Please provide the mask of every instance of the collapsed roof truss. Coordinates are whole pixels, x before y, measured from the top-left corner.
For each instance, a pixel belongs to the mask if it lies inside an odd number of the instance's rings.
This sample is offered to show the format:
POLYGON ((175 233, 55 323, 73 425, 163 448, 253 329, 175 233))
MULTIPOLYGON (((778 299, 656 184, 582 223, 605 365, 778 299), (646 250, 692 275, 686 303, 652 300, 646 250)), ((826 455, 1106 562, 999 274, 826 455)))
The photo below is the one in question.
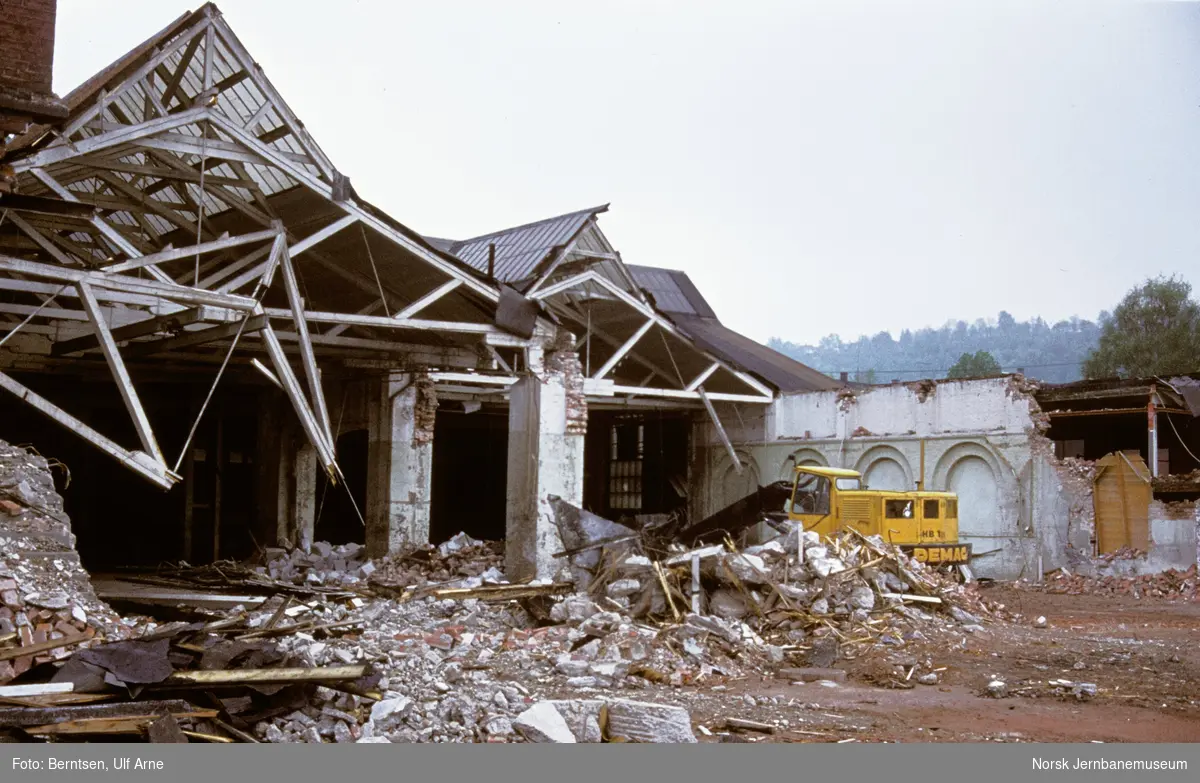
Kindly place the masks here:
POLYGON ((180 460, 171 465, 159 446, 124 362, 126 358, 200 349, 223 370, 239 340, 264 351, 329 474, 338 472, 314 345, 374 348, 387 352, 423 347, 436 355, 475 356, 472 343, 520 348, 532 342, 500 330, 487 315, 500 296, 496 288, 359 201, 211 4, 183 18, 68 97, 73 113, 59 130, 40 128, 15 141, 10 161, 18 176, 18 194, 0 197, 0 319, 0 340, 38 335, 49 339, 51 356, 98 350, 108 364, 137 431, 141 450, 123 448, 5 374, 0 384, 166 489, 177 481, 180 460), (295 259, 300 258, 374 302, 362 307, 312 309, 295 259), (316 246, 351 232, 357 228, 373 274, 353 269, 316 246), (427 269, 414 289, 401 290, 397 281, 412 275, 380 273, 372 249, 383 243, 390 258, 427 269), (318 208, 316 218, 277 206, 298 191, 318 208), (454 296, 456 318, 419 317, 454 296), (294 343, 305 382, 293 371, 280 337, 294 343), (275 303, 265 300, 278 274, 275 303), (362 336, 342 336, 348 329, 358 329, 362 336))
MULTIPOLYGON (((270 377, 283 388, 329 475, 339 474, 317 356, 322 352, 417 362, 432 368, 442 387, 502 393, 514 380, 521 352, 547 343, 555 327, 539 315, 532 338, 519 337, 495 325, 500 288, 468 263, 444 253, 360 199, 286 104, 211 3, 177 21, 66 97, 72 113, 60 127, 39 127, 12 142, 7 160, 18 174, 18 193, 0 195, 0 345, 53 358, 95 353, 107 363, 136 430, 140 449, 124 448, 3 372, 0 385, 166 489, 177 482, 186 444, 174 463, 162 452, 125 362, 164 357, 215 364, 217 384, 236 349, 259 351, 270 359, 270 377)), ((647 301, 598 227, 594 210, 563 246, 534 266, 524 294, 575 332, 587 360, 589 398, 649 404, 711 405, 711 401, 762 404, 773 400, 771 388, 698 347, 647 301), (616 318, 592 319, 597 302, 616 318)))
POLYGON ((636 364, 649 373, 636 385, 611 380, 611 393, 686 399, 702 402, 706 399, 729 402, 768 403, 774 399, 773 391, 753 376, 698 348, 667 318, 646 302, 627 291, 596 270, 590 269, 540 288, 532 297, 581 328, 584 340, 594 336, 613 349, 600 366, 588 376, 594 390, 601 389, 621 363, 636 364), (590 303, 598 300, 623 307, 641 319, 636 327, 623 341, 594 322, 587 310, 590 303), (657 332, 670 366, 666 367, 635 350, 646 340, 654 341, 651 332, 657 332), (727 383, 740 384, 741 390, 706 391, 718 377, 719 372, 727 383), (690 374, 684 372, 682 364, 685 355, 696 370, 690 374), (666 386, 650 387, 650 383, 657 380, 666 386), (672 340, 678 346, 671 349, 672 340))

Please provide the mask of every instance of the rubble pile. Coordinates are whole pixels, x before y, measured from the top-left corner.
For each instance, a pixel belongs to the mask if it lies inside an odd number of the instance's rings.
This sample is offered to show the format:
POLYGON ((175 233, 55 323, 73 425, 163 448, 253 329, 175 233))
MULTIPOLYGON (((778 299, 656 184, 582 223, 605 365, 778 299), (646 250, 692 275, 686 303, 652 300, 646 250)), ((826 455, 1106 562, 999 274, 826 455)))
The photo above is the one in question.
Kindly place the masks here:
POLYGON ((348 589, 395 586, 404 587, 433 585, 467 587, 477 587, 485 583, 498 584, 506 582, 500 569, 503 563, 502 543, 477 541, 463 532, 435 547, 419 547, 374 561, 367 559, 365 547, 356 543, 333 545, 319 541, 312 544, 308 552, 298 549, 267 548, 264 553, 264 564, 253 569, 259 576, 296 585, 348 589))
MULTIPOLYGON (((1020 585, 1026 589, 1042 589, 1050 593, 1074 595, 1125 596, 1137 599, 1148 598, 1162 598, 1174 601, 1200 601, 1200 580, 1197 575, 1197 566, 1193 565, 1183 571, 1172 569, 1157 573, 1126 576, 1088 576, 1061 570, 1048 575, 1043 585, 1020 585)), ((1126 559, 1135 557, 1141 553, 1129 553, 1126 559)))
POLYGON ((67 646, 95 638, 119 639, 133 633, 132 623, 124 621, 96 596, 74 548, 75 540, 51 475, 48 461, 34 452, 0 441, 0 686, 37 665, 67 656, 67 646))
MULTIPOLYGON (((600 651, 628 675, 679 685, 799 665, 827 668, 840 660, 858 658, 933 636, 983 630, 984 618, 1003 617, 1002 608, 988 605, 973 587, 912 559, 897 548, 850 530, 828 539, 794 527, 774 539, 738 552, 732 541, 688 550, 673 544, 667 552, 645 554, 634 532, 557 500, 555 517, 568 551, 576 592, 555 607, 550 618, 568 622, 596 639, 579 650, 600 651)), ((586 657, 578 653, 561 658, 557 668, 577 685, 609 687, 611 676, 597 675, 586 657)))
POLYGON ((1096 471, 1095 462, 1075 457, 1065 457, 1057 462, 1060 473, 1065 473, 1079 480, 1086 487, 1091 487, 1094 483, 1096 471))
POLYGON ((508 584, 502 572, 504 557, 502 542, 487 542, 476 540, 461 532, 436 547, 420 547, 401 554, 390 555, 369 566, 369 581, 374 589, 441 586, 446 587, 472 588, 487 584, 508 584))
MULTIPOLYGON (((313 544, 309 552, 267 549, 257 563, 162 569, 144 581, 216 597, 255 595, 250 608, 215 601, 175 622, 123 621, 109 633, 59 646, 50 658, 36 659, 0 693, 0 730, 22 739, 70 732, 86 736, 115 732, 146 735, 151 741, 282 742, 695 742, 683 685, 720 689, 741 678, 773 676, 801 682, 845 680, 845 663, 881 658, 885 665, 874 681, 902 687, 939 682, 931 663, 897 670, 895 654, 914 642, 981 631, 987 619, 1003 616, 969 585, 907 557, 899 549, 849 531, 829 539, 786 525, 777 539, 739 551, 732 540, 689 549, 657 528, 634 530, 557 501, 556 519, 564 546, 558 578, 511 585, 501 570, 502 544, 476 541, 462 533, 437 547, 419 547, 372 562, 358 545, 313 544)), ((15 643, 0 636, 0 657, 15 643)))
POLYGON ((354 543, 334 546, 324 542, 314 542, 307 553, 301 549, 288 550, 272 547, 264 550, 265 564, 254 568, 255 573, 273 580, 287 582, 298 585, 347 587, 355 585, 369 577, 374 567, 368 564, 364 546, 354 543))
POLYGON ((1200 468, 1185 474, 1173 474, 1154 477, 1152 481, 1152 486, 1155 493, 1172 494, 1170 493, 1200 494, 1200 468))
POLYGON ((1112 552, 1098 555, 1093 558, 1094 564, 1098 566, 1105 564, 1110 564, 1119 561, 1133 561, 1145 559, 1147 552, 1130 546, 1124 546, 1112 552))
POLYGON ((188 742, 188 736, 210 742, 257 741, 249 731, 257 722, 310 704, 321 689, 335 688, 370 697, 380 678, 367 664, 317 667, 298 665, 298 659, 269 638, 274 630, 271 623, 256 623, 260 630, 252 631, 244 614, 209 623, 176 622, 162 627, 148 621, 137 638, 114 642, 92 643, 64 655, 61 661, 35 666, 0 691, 0 731, 11 739, 148 733, 152 742, 188 742))

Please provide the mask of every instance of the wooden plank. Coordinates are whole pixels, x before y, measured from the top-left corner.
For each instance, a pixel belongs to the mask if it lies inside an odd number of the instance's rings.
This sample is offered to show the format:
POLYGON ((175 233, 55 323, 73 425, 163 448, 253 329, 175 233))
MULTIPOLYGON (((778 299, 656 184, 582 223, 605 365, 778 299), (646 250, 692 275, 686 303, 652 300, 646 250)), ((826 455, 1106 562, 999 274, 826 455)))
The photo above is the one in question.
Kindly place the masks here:
MULTIPOLYGON (((201 306, 151 318, 111 329, 110 333, 114 341, 121 342, 162 331, 175 331, 187 325, 216 317, 218 309, 201 306)), ((51 356, 61 356, 99 347, 99 340, 93 334, 60 342, 52 346, 51 356)))
POLYGON ((730 717, 725 719, 725 726, 730 729, 739 730, 752 731, 769 734, 775 734, 777 730, 773 725, 745 719, 734 718, 730 717))
POLYGON ((93 586, 97 596, 107 601, 122 601, 141 604, 170 606, 184 604, 197 608, 216 609, 228 609, 241 605, 249 609, 255 608, 266 600, 266 596, 213 593, 208 593, 166 588, 152 588, 142 585, 118 580, 94 579, 93 586))
MULTIPOLYGON (((163 716, 156 714, 149 714, 110 719, 102 718, 71 721, 35 726, 24 727, 25 732, 36 735, 112 734, 140 734, 151 724, 163 716)), ((203 710, 194 709, 184 712, 170 713, 173 718, 208 719, 215 717, 220 713, 216 710, 203 710)))
POLYGON ((489 585, 473 588, 449 588, 427 591, 415 591, 423 597, 430 596, 437 598, 463 600, 474 598, 485 601, 510 600, 568 593, 575 588, 571 583, 553 583, 537 585, 516 584, 512 585, 489 585))
POLYGON ((42 643, 27 646, 8 649, 0 651, 0 661, 5 661, 21 657, 37 655, 59 648, 77 644, 90 638, 83 635, 65 637, 58 639, 52 639, 42 643))
POLYGON ((176 672, 155 687, 202 686, 213 686, 247 684, 281 684, 301 682, 316 682, 357 680, 366 675, 369 667, 364 664, 305 668, 242 669, 225 671, 213 670, 201 670, 176 672))
MULTIPOLYGON (((0 686, 0 698, 23 697, 70 693, 74 689, 74 684, 70 682, 62 683, 40 683, 0 686)), ((24 655, 30 653, 19 651, 24 655)))
POLYGON ((113 694, 105 693, 95 694, 73 693, 75 692, 16 698, 0 698, 0 706, 33 707, 48 707, 85 704, 107 701, 113 699, 113 694))
POLYGON ((207 742, 223 744, 231 744, 235 740, 226 737, 187 730, 181 730, 181 734, 185 737, 192 737, 207 742))
MULTIPOLYGON (((144 719, 147 723, 166 713, 179 716, 194 713, 197 709, 183 699, 153 701, 121 702, 108 704, 60 706, 36 708, 18 707, 0 708, 0 726, 18 727, 37 726, 58 722, 77 722, 99 720, 131 719, 144 719)), ((216 711, 209 711, 215 717, 216 711)))
POLYGON ((241 330, 243 335, 256 332, 264 328, 269 322, 268 316, 250 316, 243 329, 240 320, 195 331, 189 331, 177 336, 164 338, 159 340, 136 343, 129 345, 126 350, 126 354, 133 359, 164 353, 182 348, 195 346, 232 338, 241 330))
POLYGON ((935 604, 943 604, 942 599, 934 596, 926 596, 911 594, 887 593, 880 593, 881 597, 901 600, 935 604))
POLYGON ((671 592, 670 587, 666 579, 661 563, 655 561, 653 565, 655 572, 662 587, 669 607, 676 622, 682 619, 680 613, 675 605, 671 592))

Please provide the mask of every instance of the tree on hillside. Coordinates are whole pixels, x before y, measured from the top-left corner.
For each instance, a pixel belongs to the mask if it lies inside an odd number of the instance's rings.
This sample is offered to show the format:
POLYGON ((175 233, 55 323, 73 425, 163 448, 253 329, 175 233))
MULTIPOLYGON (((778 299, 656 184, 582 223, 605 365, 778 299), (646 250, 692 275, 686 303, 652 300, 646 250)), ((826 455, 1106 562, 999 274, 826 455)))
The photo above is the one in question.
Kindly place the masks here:
POLYGON ((947 377, 951 379, 980 377, 1000 374, 1001 368, 999 363, 988 351, 980 350, 974 354, 963 353, 947 373, 947 377))
POLYGON ((1110 316, 1103 319, 1098 347, 1089 354, 1082 366, 1086 378, 1121 377, 1136 377, 1200 371, 1200 304, 1190 298, 1191 286, 1185 281, 1173 276, 1148 279, 1144 284, 1129 291, 1110 316))
POLYGON ((835 378, 842 372, 863 372, 873 368, 880 379, 916 380, 942 377, 963 353, 988 352, 1004 367, 1025 368, 1028 376, 1049 382, 1067 382, 1079 379, 1082 362, 1099 343, 1100 327, 1091 320, 1070 317, 1051 324, 1040 318, 1019 322, 1009 312, 1001 312, 996 320, 949 321, 940 327, 928 327, 901 331, 895 340, 887 332, 846 341, 837 335, 829 335, 812 345, 796 344, 772 337, 770 346, 835 378))

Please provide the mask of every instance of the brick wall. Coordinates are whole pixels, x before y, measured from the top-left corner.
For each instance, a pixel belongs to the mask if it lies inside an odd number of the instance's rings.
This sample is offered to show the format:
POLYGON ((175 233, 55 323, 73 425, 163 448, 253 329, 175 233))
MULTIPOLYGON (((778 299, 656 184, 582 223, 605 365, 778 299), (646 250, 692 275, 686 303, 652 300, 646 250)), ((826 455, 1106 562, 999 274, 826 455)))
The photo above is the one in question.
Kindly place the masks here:
POLYGON ((51 92, 56 10, 56 0, 0 0, 0 86, 7 86, 44 94, 51 92))

